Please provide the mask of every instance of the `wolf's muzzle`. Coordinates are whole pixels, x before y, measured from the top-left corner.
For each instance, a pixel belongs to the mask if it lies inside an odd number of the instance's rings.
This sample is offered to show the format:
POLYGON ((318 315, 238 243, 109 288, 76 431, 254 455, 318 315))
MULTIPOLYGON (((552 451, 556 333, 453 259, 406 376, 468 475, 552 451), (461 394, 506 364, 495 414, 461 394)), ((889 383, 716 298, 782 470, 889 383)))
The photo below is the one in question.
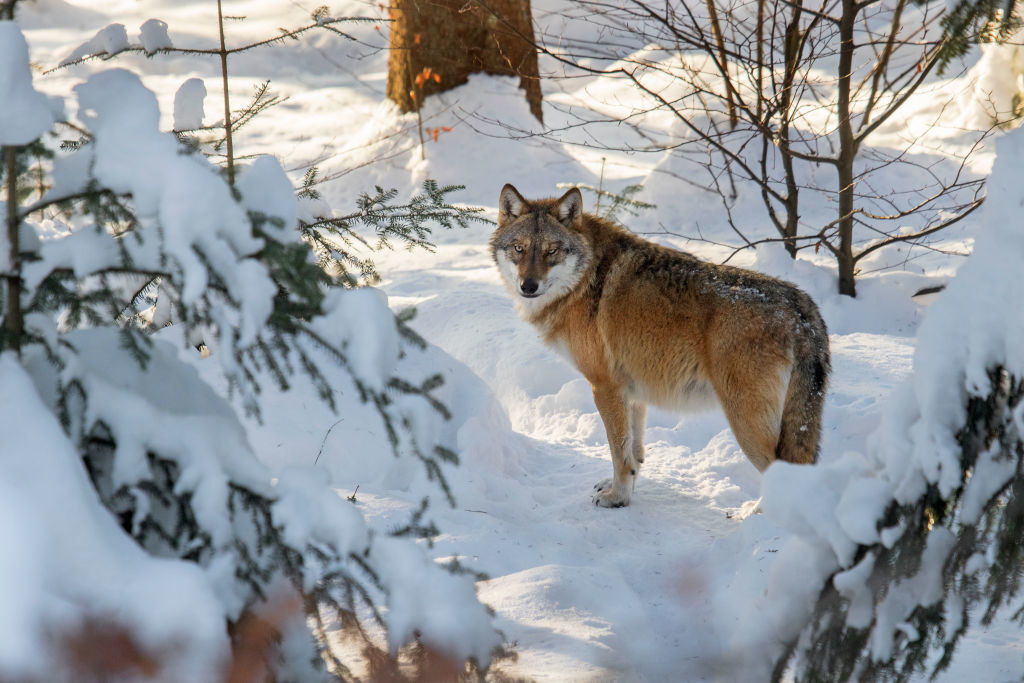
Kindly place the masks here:
POLYGON ((538 295, 539 283, 535 280, 531 278, 528 278, 521 280, 519 288, 522 296, 530 298, 534 297, 538 295))

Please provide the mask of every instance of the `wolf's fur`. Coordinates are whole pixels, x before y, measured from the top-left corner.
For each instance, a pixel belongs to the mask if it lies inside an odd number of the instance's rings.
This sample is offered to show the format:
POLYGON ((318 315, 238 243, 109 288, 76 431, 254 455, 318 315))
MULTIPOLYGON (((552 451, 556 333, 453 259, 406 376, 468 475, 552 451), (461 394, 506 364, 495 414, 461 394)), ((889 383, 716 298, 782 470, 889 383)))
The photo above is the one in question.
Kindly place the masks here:
POLYGON ((597 484, 593 502, 608 507, 627 505, 644 455, 643 441, 647 403, 675 410, 718 399, 738 442, 750 461, 762 472, 776 459, 797 463, 812 463, 816 460, 824 399, 830 366, 827 330, 816 306, 808 296, 793 285, 756 272, 704 262, 688 254, 648 242, 606 220, 582 212, 580 191, 572 189, 559 199, 526 200, 509 184, 500 194, 498 227, 491 238, 492 254, 522 316, 537 327, 547 343, 567 353, 592 386, 595 402, 606 428, 613 461, 613 477, 597 484))

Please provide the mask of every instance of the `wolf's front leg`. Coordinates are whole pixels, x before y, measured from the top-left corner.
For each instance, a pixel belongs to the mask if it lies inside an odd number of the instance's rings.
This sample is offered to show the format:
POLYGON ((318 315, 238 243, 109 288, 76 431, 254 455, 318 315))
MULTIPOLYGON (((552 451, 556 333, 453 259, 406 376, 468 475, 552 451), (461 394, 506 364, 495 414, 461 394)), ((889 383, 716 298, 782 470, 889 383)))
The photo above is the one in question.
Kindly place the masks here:
POLYGON ((645 456, 644 440, 646 421, 646 404, 640 401, 631 400, 629 404, 629 430, 631 441, 632 450, 631 451, 637 473, 639 472, 640 465, 644 464, 645 456))
POLYGON ((629 504, 633 482, 638 466, 634 458, 629 410, 625 397, 620 387, 610 384, 593 384, 593 392, 596 405, 604 423, 610 447, 613 467, 613 477, 598 483, 593 498, 594 504, 606 507, 621 507, 629 504))

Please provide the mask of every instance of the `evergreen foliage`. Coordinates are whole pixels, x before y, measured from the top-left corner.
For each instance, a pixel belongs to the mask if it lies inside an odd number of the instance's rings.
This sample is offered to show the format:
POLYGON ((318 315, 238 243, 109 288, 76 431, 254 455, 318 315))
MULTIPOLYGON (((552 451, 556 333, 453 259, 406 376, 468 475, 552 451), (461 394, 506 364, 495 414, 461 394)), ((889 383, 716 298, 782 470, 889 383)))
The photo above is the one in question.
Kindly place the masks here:
POLYGON ((955 648, 969 626, 972 614, 982 609, 981 623, 987 626, 1002 608, 1014 608, 1013 618, 1024 625, 1024 601, 1019 600, 1024 568, 1024 411, 1024 382, 997 365, 989 371, 990 392, 970 395, 966 408, 967 421, 956 437, 960 447, 961 485, 945 498, 933 483, 915 502, 905 505, 892 504, 881 524, 883 542, 859 547, 853 568, 835 573, 824 587, 811 620, 777 664, 774 678, 779 681, 790 666, 800 681, 853 680, 908 680, 922 673, 934 677, 949 665, 955 648))
MULTIPOLYGON (((396 202, 397 190, 362 195, 353 214, 288 225, 283 218, 253 209, 240 190, 226 185, 192 144, 167 145, 155 128, 155 99, 132 74, 114 71, 93 76, 78 94, 84 111, 87 94, 109 97, 109 110, 89 114, 97 129, 73 128, 76 138, 59 144, 51 136, 20 147, 4 146, 0 182, 6 190, 7 234, 12 262, 0 298, 3 309, 0 350, 17 352, 78 450, 102 503, 116 516, 123 530, 150 554, 197 563, 208 571, 223 598, 228 620, 236 623, 286 581, 301 597, 318 639, 317 650, 332 674, 346 680, 355 676, 326 646, 321 615, 326 614, 363 640, 366 656, 388 659, 370 640, 359 617, 367 615, 385 629, 379 608, 391 590, 376 572, 375 541, 355 507, 339 498, 319 476, 293 474, 276 484, 255 459, 230 406, 204 383, 167 340, 184 347, 211 346, 232 394, 257 418, 263 382, 273 381, 282 391, 303 376, 334 411, 340 410, 336 369, 347 375, 361 401, 375 407, 394 453, 413 453, 454 506, 441 464, 458 462, 455 453, 439 445, 417 442, 415 420, 451 417, 434 393, 443 382, 439 374, 415 384, 399 376, 377 376, 349 347, 357 335, 382 335, 375 341, 399 354, 426 343, 408 327, 411 311, 393 317, 380 298, 354 288, 378 277, 370 261, 352 247, 431 247, 431 225, 465 226, 479 211, 450 204, 448 196, 462 187, 429 182, 407 202, 396 202), (139 174, 151 171, 163 160, 181 165, 165 171, 180 191, 190 174, 204 190, 192 209, 206 212, 216 229, 209 232, 167 222, 167 199, 135 195, 161 185, 148 179, 127 189, 100 171, 102 157, 120 152, 116 121, 137 112, 132 131, 153 148, 138 153, 139 174), (345 330, 356 321, 343 311, 347 297, 359 297, 371 317, 365 330, 345 330), (57 187, 55 164, 68 163, 84 171, 75 188, 57 187), (40 244, 34 235, 44 222, 58 237, 40 244), (425 411, 409 411, 410 399, 430 407, 425 411), (368 229, 376 235, 373 244, 359 231, 368 229), (318 520, 312 529, 295 518, 318 520)), ((427 537, 438 532, 422 520, 427 501, 398 535, 427 537)), ((300 196, 316 200, 316 169, 307 174, 300 196)), ((269 100, 264 87, 254 100, 253 116, 269 100)), ((276 162, 278 188, 292 189, 276 162)))
MULTIPOLYGON (((30 322, 20 335, 0 337, 2 347, 18 349, 29 360, 42 353, 56 367, 55 408, 70 436, 81 445, 84 462, 104 504, 117 516, 126 532, 151 554, 191 561, 208 567, 226 559, 233 565, 237 592, 242 595, 238 615, 255 601, 265 600, 270 586, 282 575, 317 609, 343 616, 345 623, 362 630, 354 615, 366 611, 383 626, 377 606, 382 589, 368 560, 369 544, 347 550, 314 542, 300 547, 286 540, 273 508, 280 498, 265 481, 261 487, 245 479, 228 479, 225 515, 233 528, 229 540, 215 539, 196 508, 198 483, 182 476, 187 465, 173 445, 168 453, 152 440, 146 444, 145 470, 128 480, 116 473, 117 434, 90 403, 90 373, 75 371, 82 366, 75 329, 96 332, 118 326, 107 342, 110 364, 137 363, 140 382, 146 382, 147 368, 156 359, 169 362, 166 352, 153 346, 152 333, 159 330, 146 322, 144 301, 156 306, 155 291, 173 303, 174 317, 185 338, 198 339, 223 331, 215 316, 221 304, 240 305, 222 276, 202 254, 210 286, 190 306, 183 303, 180 273, 169 258, 160 273, 137 267, 127 243, 142 244, 159 238, 136 220, 131 197, 118 195, 93 183, 78 196, 58 202, 63 212, 92 226, 77 228, 111 236, 119 254, 116 263, 85 273, 57 267, 24 295, 24 313, 30 322)), ((310 256, 310 248, 300 241, 284 242, 262 228, 268 218, 250 213, 254 233, 266 245, 255 255, 279 287, 266 323, 253 343, 222 346, 217 351, 231 354, 238 371, 228 378, 250 412, 259 413, 260 382, 269 375, 285 390, 298 374, 305 374, 335 411, 341 407, 322 367, 325 358, 349 371, 361 399, 376 407, 395 453, 409 447, 454 505, 440 462, 458 462, 454 453, 438 445, 415 443, 407 418, 395 408, 395 395, 419 395, 445 419, 450 415, 432 394, 442 383, 438 375, 417 386, 394 376, 381 388, 364 381, 344 350, 309 325, 311 318, 324 313, 325 294, 331 286, 355 283, 327 275, 310 256)), ((38 150, 30 147, 17 150, 23 182, 27 179, 38 150)), ((419 220, 418 205, 408 210, 403 226, 413 225, 423 243, 430 233, 419 220)), ((348 672, 320 643, 336 674, 348 672)), ((227 331, 238 343, 240 330, 227 331)), ((416 337, 403 323, 408 337, 416 337)))
MULTIPOLYGON (((420 248, 432 251, 436 248, 431 239, 431 223, 447 229, 468 227, 471 222, 486 222, 479 214, 483 209, 453 205, 448 198, 451 193, 464 189, 462 185, 439 185, 436 180, 428 179, 423 182, 422 190, 406 202, 396 201, 399 192, 393 188, 386 190, 377 185, 373 194, 362 193, 356 201, 356 211, 340 216, 318 215, 310 220, 299 219, 299 230, 303 238, 312 248, 323 270, 336 276, 348 286, 379 283, 380 277, 371 259, 359 253, 360 248, 372 250, 393 249, 399 245, 407 249, 420 248), (362 235, 367 229, 377 236, 373 244, 362 235)), ((317 187, 320 180, 318 167, 313 166, 305 173, 299 197, 314 201, 322 199, 317 187)))
POLYGON ((560 183, 556 186, 562 189, 575 188, 592 193, 596 196, 596 202, 595 211, 597 215, 610 221, 621 222, 619 217, 624 213, 634 216, 639 216, 643 211, 656 208, 656 205, 639 200, 634 197, 643 189, 643 184, 629 184, 617 193, 583 183, 560 183), (602 212, 601 206, 603 201, 608 201, 606 206, 602 212))
MULTIPOLYGON (((944 32, 942 49, 939 55, 939 73, 941 74, 951 60, 964 56, 973 45, 979 43, 1001 43, 1007 41, 1023 25, 1016 0, 958 0, 955 4, 951 4, 947 13, 942 20, 944 32)), ((928 0, 917 0, 922 4, 928 0)))

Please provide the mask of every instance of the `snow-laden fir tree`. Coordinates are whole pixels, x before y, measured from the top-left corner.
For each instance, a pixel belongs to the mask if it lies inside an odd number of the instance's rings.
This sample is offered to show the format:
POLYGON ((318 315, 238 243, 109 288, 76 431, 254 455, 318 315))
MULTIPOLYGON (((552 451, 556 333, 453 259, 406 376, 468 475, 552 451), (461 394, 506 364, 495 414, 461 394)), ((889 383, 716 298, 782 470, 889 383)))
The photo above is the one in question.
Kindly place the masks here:
MULTIPOLYGON (((0 426, 7 436, 0 452, 0 486, 13 490, 3 504, 35 531, 7 549, 0 596, 40 606, 15 623, 27 648, 19 656, 0 646, 0 677, 71 679, 77 667, 66 639, 99 625, 128 633, 139 653, 134 671, 173 680, 208 680, 222 675, 230 657, 226 628, 261 613, 266 598, 295 594, 306 615, 273 623, 281 639, 271 653, 282 681, 353 675, 323 640, 323 618, 339 619, 343 633, 360 638, 367 617, 387 629, 390 651, 414 640, 456 661, 485 663, 500 641, 468 578, 447 573, 407 540, 373 535, 356 507, 339 498, 322 470, 294 468, 272 475, 255 457, 232 407, 205 379, 216 375, 245 410, 258 412, 261 387, 309 380, 338 411, 346 408, 329 377, 348 376, 358 398, 375 406, 395 450, 414 454, 443 486, 441 463, 455 455, 420 438, 444 409, 431 394, 439 378, 413 383, 394 376, 396 361, 411 342, 377 290, 339 287, 353 282, 325 271, 300 232, 295 192, 275 158, 261 157, 240 171, 235 188, 203 156, 182 147, 172 134, 160 132, 157 98, 129 71, 117 69, 96 74, 75 88, 73 103, 45 97, 32 88, 26 41, 13 21, 0 21, 0 129, 5 195, 0 252, 3 316, 0 334, 0 426), (73 106, 83 138, 55 158, 41 198, 29 181, 52 153, 51 130, 67 103, 73 106), (26 577, 38 566, 41 582, 11 583, 20 566, 26 577), (199 342, 212 352, 206 366, 196 366, 199 342)), ((11 540, 11 530, 0 525, 0 538, 11 540)))
MULTIPOLYGON (((776 679, 791 671, 799 681, 850 680, 906 680, 923 674, 933 676, 949 665, 961 637, 970 629, 999 617, 1024 623, 1024 360, 1024 308, 1020 307, 1021 267, 1024 262, 1024 195, 1019 184, 1024 148, 1024 132, 1018 130, 1000 139, 974 252, 929 311, 921 327, 912 378, 892 400, 867 461, 853 454, 833 468, 833 508, 823 509, 810 502, 790 527, 833 552, 838 568, 828 578, 810 618, 776 665, 776 679)), ((766 513, 797 504, 783 500, 784 495, 819 502, 829 493, 827 465, 819 476, 806 477, 812 485, 799 492, 782 481, 789 471, 770 472, 764 485, 766 513)))

